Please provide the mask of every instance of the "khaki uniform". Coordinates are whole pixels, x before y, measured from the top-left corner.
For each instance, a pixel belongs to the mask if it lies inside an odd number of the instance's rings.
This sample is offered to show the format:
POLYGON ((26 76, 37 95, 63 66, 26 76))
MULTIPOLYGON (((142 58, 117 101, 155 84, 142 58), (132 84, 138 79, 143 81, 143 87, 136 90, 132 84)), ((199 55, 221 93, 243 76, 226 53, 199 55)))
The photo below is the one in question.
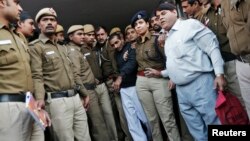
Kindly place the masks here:
POLYGON ((24 43, 27 47, 28 45, 28 41, 24 35, 20 32, 15 33, 19 36, 22 41, 22 43, 24 43))
POLYGON ((40 34, 39 38, 31 43, 30 42, 31 54, 31 67, 34 85, 35 91, 35 95, 38 100, 41 100, 45 98, 45 94, 47 94, 46 108, 48 113, 49 113, 52 121, 52 129, 55 140, 66 141, 74 141, 74 137, 75 138, 80 141, 90 140, 89 131, 87 122, 87 118, 85 110, 82 105, 82 103, 78 94, 71 97, 51 98, 61 93, 66 91, 67 93, 72 92, 77 84, 81 87, 81 95, 87 95, 86 91, 82 85, 82 82, 79 74, 73 69, 73 65, 67 55, 66 48, 57 44, 53 41, 49 40, 44 34, 40 34))
POLYGON ((109 139, 106 128, 106 123, 105 125, 103 114, 102 116, 102 111, 100 107, 98 97, 94 89, 95 89, 96 85, 95 83, 95 79, 91 69, 87 61, 83 56, 83 55, 80 50, 81 50, 80 47, 71 42, 67 45, 68 55, 70 59, 73 63, 74 64, 74 68, 80 73, 83 83, 87 90, 88 94, 90 98, 90 103, 89 108, 87 112, 89 118, 90 124, 90 131, 94 140, 97 141, 109 140, 109 139))
POLYGON ((243 0, 242 1, 236 9, 236 6, 232 6, 230 3, 230 0, 227 1, 223 1, 221 2, 222 8, 222 17, 223 23, 225 26, 227 30, 227 37, 229 38, 230 46, 233 54, 234 53, 236 55, 241 55, 250 54, 250 42, 249 38, 250 34, 250 20, 249 22, 250 15, 249 10, 250 12, 250 5, 248 1, 248 3, 243 0), (234 23, 237 22, 237 24, 234 23))
POLYGON ((242 96, 245 103, 246 111, 247 109, 248 116, 250 119, 250 93, 249 95, 250 87, 250 54, 250 19, 250 4, 249 0, 241 0, 239 1, 235 4, 231 4, 231 0, 226 0, 228 1, 223 0, 225 1, 221 1, 222 13, 222 20, 227 30, 227 36, 229 40, 230 46, 233 54, 237 55, 238 59, 236 62, 236 73, 238 78, 242 96))
POLYGON ((227 89, 237 96, 240 101, 241 101, 242 105, 244 105, 244 102, 242 97, 241 94, 239 83, 236 73, 236 67, 235 62, 236 56, 231 53, 230 44, 229 46, 229 41, 226 35, 227 32, 222 22, 220 10, 220 9, 217 11, 212 7, 211 6, 205 14, 205 16, 209 22, 207 22, 207 26, 215 33, 219 42, 221 53, 223 58, 225 62, 224 70, 227 83, 227 89))
POLYGON ((28 114, 24 104, 25 95, 21 96, 21 92, 25 92, 29 91, 33 92, 32 77, 31 73, 30 64, 29 48, 23 44, 20 38, 15 34, 14 34, 12 30, 0 23, 0 96, 2 101, 2 96, 7 96, 12 94, 13 97, 15 94, 22 97, 23 101, 14 102, 0 102, 0 109, 3 114, 0 118, 0 133, 1 141, 11 141, 15 140, 22 141, 29 141, 33 133, 34 134, 38 135, 32 139, 34 140, 41 141, 45 139, 42 131, 38 125, 33 123, 34 121, 30 114, 28 114), (33 128, 31 128, 33 124, 33 128))
POLYGON ((86 45, 85 44, 83 48, 82 46, 82 51, 84 56, 87 60, 95 77, 97 85, 95 89, 96 93, 97 91, 99 101, 103 112, 105 121, 108 131, 109 136, 111 141, 115 140, 116 141, 118 140, 117 131, 115 123, 114 115, 112 110, 111 103, 108 92, 108 90, 104 82, 104 79, 102 74, 101 65, 101 58, 100 54, 97 50, 96 48, 92 48, 86 45))
MULTIPOLYGON (((136 45, 136 59, 138 63, 138 71, 144 71, 146 67, 147 68, 152 68, 161 70, 164 69, 164 64, 159 60, 154 60, 154 58, 158 55, 155 49, 154 44, 155 40, 155 36, 151 36, 151 33, 148 33, 145 38, 143 42, 141 38, 140 37, 136 45), (143 43, 140 43, 141 42, 143 43)), ((160 48, 160 51, 163 55, 164 53, 164 48, 160 48)))
POLYGON ((104 78, 108 78, 112 75, 114 75, 118 73, 118 71, 115 58, 114 57, 115 49, 112 48, 108 46, 107 41, 106 44, 102 47, 97 47, 100 49, 101 55, 101 65, 103 72, 103 74, 104 78))
MULTIPOLYGON (((173 105, 171 93, 167 88, 168 80, 163 78, 150 78, 146 77, 143 71, 147 68, 151 68, 160 70, 164 69, 164 62, 157 60, 153 60, 157 55, 154 45, 155 37, 150 35, 152 33, 147 33, 144 39, 140 38, 139 39, 136 45, 136 59, 138 63, 139 67, 138 68, 138 72, 136 84, 136 88, 138 93, 138 96, 141 102, 143 107, 151 126, 152 132, 152 136, 153 140, 158 141, 163 141, 162 134, 160 128, 160 123, 159 119, 161 119, 162 123, 167 134, 170 140, 171 141, 180 141, 180 136, 174 115, 173 109, 173 105)), ((163 52, 163 48, 160 48, 162 52, 163 52)))

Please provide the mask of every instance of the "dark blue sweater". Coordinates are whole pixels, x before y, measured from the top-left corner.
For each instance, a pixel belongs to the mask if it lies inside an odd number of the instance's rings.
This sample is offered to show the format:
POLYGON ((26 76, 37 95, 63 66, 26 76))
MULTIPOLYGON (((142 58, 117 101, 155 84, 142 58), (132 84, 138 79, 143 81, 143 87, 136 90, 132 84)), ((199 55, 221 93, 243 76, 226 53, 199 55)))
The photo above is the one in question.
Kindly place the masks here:
POLYGON ((120 87, 123 88, 134 86, 135 86, 137 75, 137 69, 136 54, 135 49, 132 49, 130 44, 126 44, 121 51, 116 51, 116 58, 118 69, 122 78, 122 82, 120 87), (128 51, 128 59, 125 61, 123 58, 123 56, 126 51, 128 51))

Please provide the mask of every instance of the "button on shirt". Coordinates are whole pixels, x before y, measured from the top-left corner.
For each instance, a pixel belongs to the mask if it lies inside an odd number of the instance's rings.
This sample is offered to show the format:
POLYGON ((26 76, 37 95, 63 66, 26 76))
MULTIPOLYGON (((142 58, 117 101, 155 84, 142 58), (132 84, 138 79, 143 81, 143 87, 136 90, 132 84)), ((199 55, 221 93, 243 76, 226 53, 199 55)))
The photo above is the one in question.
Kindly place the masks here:
POLYGON ((100 55, 98 51, 95 47, 93 48, 87 45, 84 45, 81 49, 82 52, 84 56, 87 60, 95 77, 97 79, 100 81, 104 81, 103 80, 102 70, 99 62, 100 58, 100 55))
MULTIPOLYGON (((143 43, 142 41, 142 37, 139 37, 139 39, 137 43, 136 44, 136 59, 138 63, 138 71, 142 71, 146 68, 163 69, 164 67, 164 63, 163 63, 159 60, 155 59, 158 54, 155 48, 155 36, 151 35, 152 34, 148 32, 145 37, 145 39, 143 43), (152 59, 150 58, 154 58, 154 60, 152 59)), ((164 52, 164 50, 163 48, 159 48, 160 51, 163 52, 164 52)))
POLYGON ((72 62, 73 62, 74 66, 78 72, 81 76, 82 81, 83 85, 84 83, 93 84, 95 83, 95 78, 92 71, 86 58, 87 57, 84 57, 81 51, 81 47, 78 46, 71 42, 67 45, 68 55, 68 56, 72 62))
POLYGON ((31 63, 32 75, 35 88, 35 95, 38 100, 44 99, 45 93, 46 92, 53 92, 66 90, 73 89, 75 85, 74 77, 75 75, 72 68, 73 68, 73 64, 72 63, 67 56, 66 47, 61 46, 50 40, 45 35, 41 34, 39 37, 38 41, 35 42, 30 44, 31 52, 31 63))
POLYGON ((18 93, 22 91, 33 91, 32 78, 31 74, 30 63, 29 48, 24 44, 23 44, 21 40, 12 30, 0 23, 0 93, 18 93))
POLYGON ((200 75, 205 72, 211 72, 214 70, 216 74, 224 74, 223 66, 224 62, 222 58, 220 53, 218 41, 212 31, 206 27, 198 21, 193 19, 183 20, 178 19, 172 28, 169 32, 168 37, 165 43, 165 53, 167 57, 167 63, 166 61, 167 70, 161 72, 164 77, 169 76, 173 82, 179 85, 187 84, 188 83, 195 79, 200 75))

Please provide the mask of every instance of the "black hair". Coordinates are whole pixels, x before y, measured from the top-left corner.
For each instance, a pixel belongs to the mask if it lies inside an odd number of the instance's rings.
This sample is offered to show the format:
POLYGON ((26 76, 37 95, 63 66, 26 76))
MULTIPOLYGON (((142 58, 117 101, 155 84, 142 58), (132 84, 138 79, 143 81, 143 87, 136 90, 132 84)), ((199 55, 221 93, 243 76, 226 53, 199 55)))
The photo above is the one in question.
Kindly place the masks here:
POLYGON ((188 4, 192 5, 190 6, 194 5, 195 2, 199 2, 198 3, 201 7, 202 3, 199 1, 201 0, 182 0, 182 2, 187 1, 188 1, 188 4))
POLYGON ((97 26, 95 29, 94 33, 95 31, 95 33, 102 29, 107 33, 107 28, 104 26, 97 26))
POLYGON ((115 37, 116 37, 120 40, 122 40, 122 38, 120 34, 121 33, 116 32, 114 33, 113 33, 109 36, 108 41, 110 41, 115 37))

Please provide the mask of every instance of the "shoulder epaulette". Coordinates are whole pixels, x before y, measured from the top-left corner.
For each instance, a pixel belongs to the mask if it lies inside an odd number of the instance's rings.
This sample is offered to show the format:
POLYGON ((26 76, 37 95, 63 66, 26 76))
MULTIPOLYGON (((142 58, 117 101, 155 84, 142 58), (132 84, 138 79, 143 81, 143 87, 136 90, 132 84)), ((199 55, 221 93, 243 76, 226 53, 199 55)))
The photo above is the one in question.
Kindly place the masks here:
POLYGON ((39 39, 35 39, 35 40, 29 43, 29 45, 33 45, 39 42, 40 40, 39 39))

